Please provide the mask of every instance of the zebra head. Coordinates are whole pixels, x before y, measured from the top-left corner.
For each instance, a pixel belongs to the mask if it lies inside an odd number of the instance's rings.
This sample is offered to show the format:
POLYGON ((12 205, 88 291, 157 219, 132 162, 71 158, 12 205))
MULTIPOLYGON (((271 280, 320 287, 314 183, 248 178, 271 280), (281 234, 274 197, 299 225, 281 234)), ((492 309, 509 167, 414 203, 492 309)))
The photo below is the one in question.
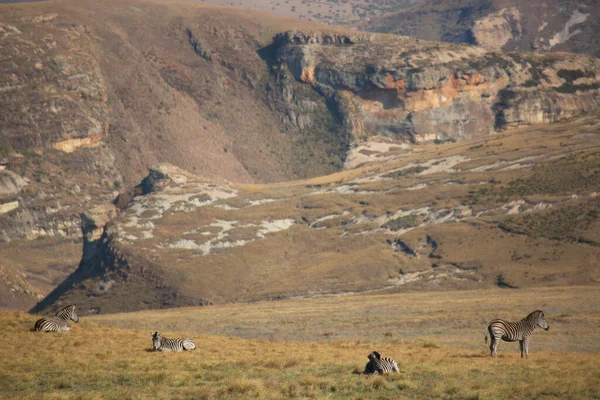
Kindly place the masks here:
POLYGON ((547 322, 546 322, 544 318, 545 316, 544 312, 540 310, 536 310, 528 315, 526 319, 535 323, 535 325, 547 331, 549 330, 549 326, 547 322))
POLYGON ((158 350, 161 346, 162 342, 162 337, 160 333, 156 332, 152 335, 152 339, 153 345, 154 350, 158 350))
POLYGON ((379 374, 383 373, 383 369, 381 363, 381 356, 379 352, 375 351, 373 351, 368 355, 368 359, 371 361, 374 368, 379 374))
POLYGON ((65 307, 56 313, 56 316, 66 320, 70 319, 77 323, 79 320, 79 318, 75 310, 76 306, 74 305, 70 305, 66 307, 65 307))

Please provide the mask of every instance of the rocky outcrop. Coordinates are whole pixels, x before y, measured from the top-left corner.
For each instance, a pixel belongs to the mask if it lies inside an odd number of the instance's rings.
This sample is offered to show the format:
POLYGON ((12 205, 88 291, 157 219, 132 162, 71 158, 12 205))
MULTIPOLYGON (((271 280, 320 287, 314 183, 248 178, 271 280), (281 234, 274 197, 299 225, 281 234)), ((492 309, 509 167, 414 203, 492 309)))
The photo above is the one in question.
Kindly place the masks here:
POLYGON ((360 43, 369 43, 371 40, 371 35, 365 34, 357 34, 328 32, 312 31, 296 31, 288 31, 276 34, 274 37, 274 42, 276 46, 297 45, 317 44, 326 45, 348 45, 360 43))
MULTIPOLYGON (((508 126, 553 122, 565 117, 597 108, 599 96, 600 62, 581 55, 574 61, 567 55, 507 55, 474 47, 426 42, 418 43, 412 39, 383 36, 331 37, 316 33, 294 31, 275 36, 280 74, 289 73, 299 82, 310 86, 326 100, 354 141, 377 135, 415 142, 442 140, 459 140, 489 135, 508 126), (569 93, 564 88, 568 78, 560 78, 560 71, 570 66, 576 64, 590 81, 586 85, 580 84, 569 93)), ((516 11, 505 10, 501 15, 505 18, 519 16, 516 11)))
POLYGON ((28 183, 20 176, 12 171, 0 168, 0 198, 7 196, 18 194, 28 183))
POLYGON ((67 139, 63 141, 52 144, 55 149, 68 153, 71 153, 81 148, 89 148, 99 146, 103 136, 90 136, 92 137, 81 138, 67 139))
POLYGON ((518 9, 513 7, 500 10, 485 17, 475 21, 471 33, 474 39, 475 43, 489 49, 494 49, 498 50, 503 48, 510 40, 520 40, 522 33, 522 28, 520 22, 521 17, 518 9))

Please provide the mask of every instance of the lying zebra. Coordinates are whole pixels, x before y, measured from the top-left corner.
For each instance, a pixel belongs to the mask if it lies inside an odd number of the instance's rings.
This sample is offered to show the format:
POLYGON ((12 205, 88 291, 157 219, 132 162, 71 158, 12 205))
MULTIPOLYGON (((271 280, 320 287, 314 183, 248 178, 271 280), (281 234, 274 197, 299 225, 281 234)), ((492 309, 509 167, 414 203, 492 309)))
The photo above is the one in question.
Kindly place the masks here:
POLYGON ((185 338, 178 338, 172 339, 164 338, 160 333, 156 332, 152 335, 152 339, 154 351, 175 351, 177 352, 185 350, 192 350, 196 349, 196 345, 191 339, 185 338))
POLYGON ((69 331, 70 329, 68 326, 68 321, 72 320, 77 323, 79 319, 75 311, 76 305, 70 305, 57 312, 55 316, 40 318, 42 319, 37 320, 32 331, 53 332, 69 331))
POLYGON ((512 342, 519 341, 521 354, 521 359, 525 351, 525 357, 528 358, 528 346, 531 335, 536 326, 548 331, 550 327, 544 318, 544 312, 540 310, 536 310, 520 321, 516 322, 510 322, 499 319, 492 320, 487 327, 485 338, 485 342, 487 345, 489 333, 491 341, 489 346, 492 357, 497 357, 497 348, 501 339, 508 342, 512 342))
POLYGON ((369 361, 366 365, 364 372, 366 374, 383 374, 393 372, 399 372, 398 366, 395 360, 386 357, 382 358, 379 352, 373 351, 368 355, 369 361))

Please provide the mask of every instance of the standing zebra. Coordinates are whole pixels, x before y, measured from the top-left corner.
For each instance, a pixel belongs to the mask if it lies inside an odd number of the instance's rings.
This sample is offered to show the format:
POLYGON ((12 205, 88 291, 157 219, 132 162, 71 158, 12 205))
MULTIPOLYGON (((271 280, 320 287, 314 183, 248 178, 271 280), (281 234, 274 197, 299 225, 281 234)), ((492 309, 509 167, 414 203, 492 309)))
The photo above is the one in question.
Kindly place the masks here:
POLYGON ((550 327, 544 318, 544 312, 540 310, 536 310, 520 321, 516 322, 510 322, 499 319, 492 320, 487 327, 485 338, 485 342, 487 345, 488 337, 488 332, 491 339, 489 347, 491 352, 491 357, 497 357, 497 349, 500 339, 509 342, 519 341, 521 354, 521 358, 523 358, 523 352, 528 358, 528 348, 530 337, 536 326, 548 331, 550 327))
POLYGON ((393 372, 399 372, 398 366, 395 360, 386 357, 382 358, 379 352, 373 350, 368 356, 369 361, 366 366, 364 372, 366 374, 383 374, 393 372))
POLYGON ((45 317, 38 320, 35 324, 33 331, 53 332, 68 331, 71 329, 68 326, 68 321, 72 320, 77 323, 80 320, 75 311, 76 305, 70 305, 65 307, 56 313, 56 315, 52 317, 45 317))
POLYGON ((159 333, 155 332, 152 336, 154 351, 175 351, 177 352, 185 350, 192 350, 196 349, 196 345, 191 339, 185 338, 182 339, 180 338, 171 339, 165 338, 159 333))

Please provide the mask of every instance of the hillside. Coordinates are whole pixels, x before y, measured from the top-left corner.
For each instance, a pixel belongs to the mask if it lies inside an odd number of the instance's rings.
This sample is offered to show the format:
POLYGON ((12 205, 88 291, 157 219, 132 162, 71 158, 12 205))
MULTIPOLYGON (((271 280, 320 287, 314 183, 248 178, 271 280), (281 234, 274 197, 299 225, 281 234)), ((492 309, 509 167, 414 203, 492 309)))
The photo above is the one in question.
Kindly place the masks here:
POLYGON ((484 1, 468 0, 425 0, 411 7, 377 16, 358 24, 362 29, 406 35, 429 40, 439 40, 477 44, 487 48, 510 50, 566 51, 589 54, 600 58, 600 44, 598 40, 600 23, 600 7, 596 1, 573 1, 567 2, 556 0, 546 1, 488 0, 484 1))
POLYGON ((599 26, 600 8, 596 2, 591 0, 566 2, 557 0, 546 1, 538 0, 524 2, 515 0, 387 0, 383 1, 353 0, 338 1, 328 0, 287 0, 283 2, 276 0, 202 0, 203 2, 266 11, 282 16, 291 17, 369 31, 392 33, 423 39, 476 44, 492 49, 531 51, 564 51, 589 54, 600 58, 599 26))
POLYGON ((195 180, 226 185, 264 184, 325 176, 357 165, 364 156, 392 144, 398 147, 482 138, 504 130, 530 124, 551 123, 599 108, 600 62, 593 58, 562 53, 540 54, 501 53, 457 44, 429 42, 389 35, 366 34, 245 10, 193 3, 134 0, 121 1, 57 0, 39 3, 0 4, 0 71, 0 266, 2 273, 0 307, 31 307, 75 270, 81 258, 83 232, 91 229, 89 241, 97 240, 105 223, 114 218, 126 204, 151 166, 167 163, 194 176, 195 180), (370 139, 388 144, 368 144, 370 139))
POLYGON ((271 80, 268 67, 256 51, 270 42, 275 32, 312 25, 303 22, 209 6, 144 2, 49 1, 33 4, 0 4, 0 70, 0 264, 7 289, 0 297, 0 307, 13 306, 30 307, 75 269, 81 257, 81 212, 98 208, 106 210, 119 193, 139 183, 150 165, 166 161, 213 179, 226 179, 238 182, 279 181, 334 172, 343 162, 344 137, 336 138, 336 123, 320 124, 302 133, 297 126, 285 121, 280 111, 272 109, 282 95, 269 89, 271 80), (29 247, 33 251, 28 257, 22 252, 29 247), (36 293, 21 284, 31 284, 36 293), (61 253, 60 260, 51 255, 61 253))
POLYGON ((509 297, 503 289, 470 292, 424 293, 346 297, 230 305, 84 317, 65 334, 41 334, 28 331, 37 317, 22 313, 0 312, 0 322, 4 328, 3 344, 0 348, 0 397, 13 399, 46 398, 170 398, 193 399, 252 398, 275 399, 289 398, 376 399, 476 398, 493 399, 520 398, 596 398, 600 396, 597 380, 599 369, 597 317, 598 291, 593 287, 515 290, 509 297), (535 331, 532 337, 529 360, 521 360, 515 344, 501 343, 498 359, 491 359, 483 341, 485 323, 492 317, 520 318, 525 311, 543 304, 551 330, 535 331), (199 346, 194 352, 175 353, 150 353, 151 333, 159 328, 168 337, 191 337, 199 346), (372 350, 395 359, 401 368, 398 374, 379 377, 360 375, 372 350), (111 323, 128 327, 119 329, 111 323))
POLYGON ((209 182, 171 165, 162 165, 153 170, 143 183, 143 195, 137 196, 102 232, 101 223, 92 223, 80 268, 33 310, 37 312, 76 302, 84 314, 329 294, 371 291, 444 290, 500 287, 505 288, 597 284, 600 278, 594 262, 600 254, 598 181, 600 134, 597 113, 555 125, 526 128, 475 141, 425 146, 403 146, 371 141, 369 146, 356 147, 354 161, 360 167, 328 176, 287 183, 252 185, 209 182))

